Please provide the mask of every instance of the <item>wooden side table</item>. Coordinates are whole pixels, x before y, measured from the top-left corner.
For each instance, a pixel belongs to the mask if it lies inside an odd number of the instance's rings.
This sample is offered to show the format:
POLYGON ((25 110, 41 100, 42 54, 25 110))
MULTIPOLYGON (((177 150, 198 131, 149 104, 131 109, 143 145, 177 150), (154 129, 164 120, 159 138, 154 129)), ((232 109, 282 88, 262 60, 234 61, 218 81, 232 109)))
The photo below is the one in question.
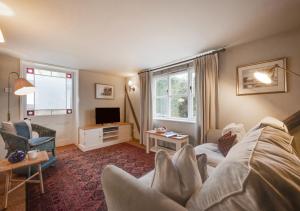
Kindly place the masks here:
POLYGON ((164 133, 159 133, 154 130, 149 130, 151 131, 145 131, 146 143, 146 153, 150 153, 148 152, 151 151, 156 152, 160 150, 164 150, 171 154, 173 154, 181 148, 184 144, 188 144, 189 142, 189 137, 188 135, 184 135, 168 137, 165 136, 164 133), (158 140, 166 142, 175 144, 175 150, 159 146, 158 145, 158 140), (154 146, 150 148, 150 139, 154 139, 154 146))
POLYGON ((4 208, 7 208, 8 197, 8 193, 9 194, 26 183, 40 183, 41 192, 44 193, 44 189, 43 182, 41 164, 43 162, 49 160, 49 159, 48 155, 46 151, 40 151, 42 152, 38 152, 37 158, 34 160, 28 160, 27 156, 23 161, 16 163, 10 163, 7 159, 1 160, 0 161, 0 173, 4 172, 6 174, 5 191, 4 204, 4 208), (33 165, 37 165, 38 169, 38 172, 30 176, 26 179, 25 180, 17 179, 12 179, 12 170, 19 168, 25 167, 29 167, 29 168, 33 165), (20 182, 19 184, 12 188, 11 187, 11 182, 20 182), (39 175, 39 180, 33 180, 31 179, 38 175, 39 175))

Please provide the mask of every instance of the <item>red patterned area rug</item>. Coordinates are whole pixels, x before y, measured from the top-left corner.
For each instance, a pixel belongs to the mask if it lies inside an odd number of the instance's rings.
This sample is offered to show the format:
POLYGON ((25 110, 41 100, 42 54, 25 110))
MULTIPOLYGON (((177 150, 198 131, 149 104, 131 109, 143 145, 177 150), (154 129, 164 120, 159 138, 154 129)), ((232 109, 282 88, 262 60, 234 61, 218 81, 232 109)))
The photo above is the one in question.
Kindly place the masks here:
POLYGON ((146 154, 144 149, 136 147, 129 144, 124 143, 116 145, 86 152, 82 152, 75 146, 64 147, 63 150, 58 150, 57 157, 58 159, 54 167, 50 167, 43 171, 45 193, 41 195, 40 189, 38 184, 27 184, 27 210, 40 211, 66 211, 64 210, 73 211, 91 211, 96 210, 98 211, 107 210, 105 202, 105 198, 102 189, 100 177, 103 169, 106 165, 111 164, 115 165, 135 176, 140 177, 154 168, 154 153, 146 154))

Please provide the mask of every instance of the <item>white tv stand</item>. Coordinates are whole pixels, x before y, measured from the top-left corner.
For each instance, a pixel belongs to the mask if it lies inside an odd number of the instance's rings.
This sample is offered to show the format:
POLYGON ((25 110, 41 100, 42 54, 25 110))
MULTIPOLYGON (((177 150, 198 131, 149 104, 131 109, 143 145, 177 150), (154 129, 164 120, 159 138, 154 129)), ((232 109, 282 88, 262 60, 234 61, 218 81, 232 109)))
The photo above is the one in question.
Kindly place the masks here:
POLYGON ((112 145, 124 142, 129 141, 132 139, 131 134, 131 125, 128 123, 119 122, 121 123, 102 124, 100 125, 95 125, 80 127, 79 130, 79 139, 78 148, 83 151, 87 151, 112 145))

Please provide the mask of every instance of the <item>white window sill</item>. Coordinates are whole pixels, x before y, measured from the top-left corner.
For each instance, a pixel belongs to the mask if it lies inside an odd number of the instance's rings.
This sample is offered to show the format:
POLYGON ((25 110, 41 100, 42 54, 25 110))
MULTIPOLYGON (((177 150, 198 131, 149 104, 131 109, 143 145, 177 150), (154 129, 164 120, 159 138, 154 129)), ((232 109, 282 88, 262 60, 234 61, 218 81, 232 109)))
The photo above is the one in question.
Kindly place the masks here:
POLYGON ((197 122, 194 120, 180 119, 165 118, 162 118, 156 117, 152 119, 155 121, 168 121, 182 123, 189 123, 194 124, 197 122))

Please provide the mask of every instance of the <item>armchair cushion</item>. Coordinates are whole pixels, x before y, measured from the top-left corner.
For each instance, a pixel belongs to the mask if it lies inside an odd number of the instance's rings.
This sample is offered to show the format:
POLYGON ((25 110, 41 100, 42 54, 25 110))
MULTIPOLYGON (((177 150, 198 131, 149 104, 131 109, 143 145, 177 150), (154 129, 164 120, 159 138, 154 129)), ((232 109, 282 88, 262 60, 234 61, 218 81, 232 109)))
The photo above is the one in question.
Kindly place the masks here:
POLYGON ((48 142, 53 140, 55 138, 53 137, 40 137, 36 138, 33 138, 29 140, 30 147, 31 146, 37 146, 48 142))
POLYGON ((17 135, 24 137, 28 139, 31 139, 32 137, 32 129, 31 124, 29 120, 25 120, 23 121, 15 122, 14 125, 17 135))

